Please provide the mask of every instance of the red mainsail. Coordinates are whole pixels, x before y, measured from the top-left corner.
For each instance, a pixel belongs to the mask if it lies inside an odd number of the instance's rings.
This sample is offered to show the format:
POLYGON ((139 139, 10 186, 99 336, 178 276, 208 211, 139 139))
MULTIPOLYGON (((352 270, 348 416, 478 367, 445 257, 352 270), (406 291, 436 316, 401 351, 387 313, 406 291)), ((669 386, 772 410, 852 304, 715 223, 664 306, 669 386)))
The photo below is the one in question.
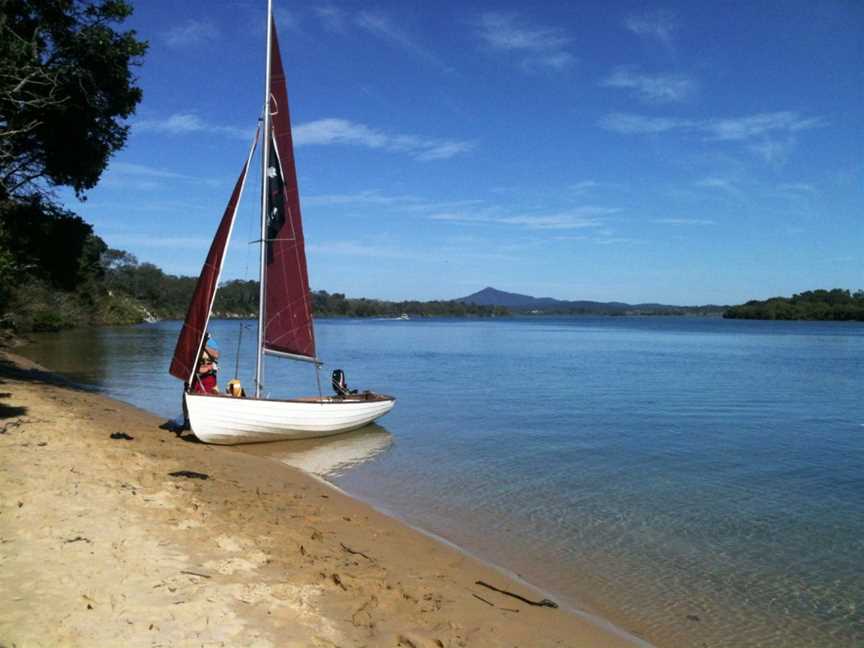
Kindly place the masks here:
POLYGON ((246 178, 249 162, 258 137, 257 131, 249 156, 236 182, 228 204, 223 215, 202 269, 177 342, 169 371, 170 374, 190 384, 197 366, 197 360, 201 351, 213 304, 225 253, 230 237, 239 201, 246 178))
POLYGON ((268 105, 271 117, 271 137, 268 164, 264 282, 264 327, 263 344, 265 352, 309 360, 316 359, 310 295, 290 118, 285 78, 276 34, 275 23, 271 22, 272 33, 269 100, 268 105))

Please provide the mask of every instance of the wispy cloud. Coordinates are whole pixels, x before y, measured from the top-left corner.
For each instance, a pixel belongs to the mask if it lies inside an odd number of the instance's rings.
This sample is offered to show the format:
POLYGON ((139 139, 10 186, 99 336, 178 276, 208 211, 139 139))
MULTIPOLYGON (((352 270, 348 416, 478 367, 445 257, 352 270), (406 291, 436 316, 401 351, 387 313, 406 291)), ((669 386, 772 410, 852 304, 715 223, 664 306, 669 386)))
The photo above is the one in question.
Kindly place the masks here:
POLYGON ((133 124, 133 130, 137 132, 151 132, 174 135, 179 135, 193 133, 210 133, 245 139, 251 138, 254 132, 251 128, 247 129, 230 126, 225 126, 210 124, 194 113, 176 113, 166 118, 160 119, 144 119, 136 120, 133 124))
POLYGON ((407 49, 416 49, 417 46, 404 29, 400 27, 395 23, 386 15, 382 13, 376 13, 368 11, 361 11, 357 15, 355 20, 357 25, 368 32, 383 39, 393 42, 407 49))
POLYGON ((106 186, 150 190, 165 186, 166 182, 176 181, 184 183, 192 183, 205 184, 209 186, 219 186, 223 183, 214 179, 208 179, 180 173, 165 169, 139 164, 123 162, 112 162, 109 167, 102 181, 106 186))
POLYGON ((715 225, 716 221, 708 219, 684 218, 663 218, 650 221, 659 224, 679 225, 683 225, 687 226, 692 225, 696 226, 715 225))
POLYGON ((365 125, 338 118, 327 118, 298 125, 294 130, 294 140, 296 145, 320 145, 343 144, 364 146, 370 148, 411 154, 415 159, 424 161, 446 159, 471 151, 474 147, 474 143, 463 141, 439 139, 414 135, 390 134, 373 129, 365 125))
POLYGON ((383 41, 407 51, 442 69, 449 69, 439 56, 423 45, 393 17, 379 10, 362 10, 354 12, 332 5, 324 5, 314 10, 325 30, 337 34, 344 35, 354 30, 365 32, 383 41))
POLYGON ((571 66, 577 59, 566 49, 571 40, 560 28, 530 25, 522 21, 513 13, 484 12, 476 22, 476 27, 484 45, 494 50, 520 53, 524 57, 521 61, 522 69, 534 69, 543 68, 555 70, 562 70, 571 66))
POLYGON ((789 137, 781 140, 767 138, 760 142, 753 143, 748 146, 748 150, 760 157, 767 163, 776 166, 784 165, 788 160, 796 144, 795 137, 789 137))
POLYGON ((656 104, 671 103, 684 101, 691 97, 696 89, 696 82, 681 74, 653 75, 642 73, 636 66, 622 66, 615 69, 611 75, 603 81, 601 85, 615 88, 628 89, 634 92, 637 97, 645 103, 656 104))
POLYGON ((779 198, 785 201, 792 206, 805 209, 812 205, 813 199, 819 195, 819 190, 814 186, 808 183, 796 182, 798 183, 782 183, 775 186, 767 191, 767 195, 772 198, 779 198))
POLYGON ((292 11, 284 10, 280 10, 274 13, 274 17, 277 27, 281 31, 298 31, 300 28, 300 21, 298 15, 292 11))
POLYGON ((360 243, 353 241, 332 241, 323 243, 307 245, 307 249, 314 253, 318 254, 375 258, 408 259, 415 259, 417 255, 410 251, 399 247, 390 247, 360 243))
POLYGON ((816 187, 808 183, 784 183, 777 187, 780 191, 807 195, 811 195, 817 193, 816 187))
POLYGON ((585 206, 568 211, 548 214, 524 214, 512 215, 502 214, 495 210, 455 211, 432 214, 430 218, 434 220, 460 223, 479 224, 483 223, 519 226, 540 230, 567 230, 599 227, 604 225, 602 218, 621 211, 616 208, 611 208, 595 206, 585 206))
POLYGON ((209 20, 195 20, 193 19, 169 29, 161 34, 163 42, 171 49, 181 49, 187 47, 194 47, 215 40, 219 37, 219 31, 215 25, 209 20))
POLYGON ((781 111, 770 113, 761 113, 738 118, 710 120, 704 124, 704 128, 714 139, 723 140, 743 140, 762 135, 775 131, 795 132, 825 126, 825 120, 820 117, 804 117, 793 111, 781 111))
POLYGON ((116 214, 133 212, 141 214, 141 218, 161 218, 165 217, 174 218, 178 214, 211 215, 225 206, 220 204, 214 208, 199 201, 164 199, 164 195, 143 201, 131 201, 126 198, 119 200, 101 200, 97 202, 88 201, 88 212, 96 225, 100 225, 99 231, 107 234, 116 235, 130 232, 126 230, 118 230, 116 224, 116 214), (100 216, 104 218, 106 225, 101 225, 98 221, 100 216))
POLYGON ((603 245, 629 245, 643 243, 644 241, 640 239, 625 237, 617 237, 609 236, 607 237, 600 237, 593 240, 598 244, 603 245))
POLYGON ((590 240, 590 237, 583 235, 559 235, 553 237, 553 240, 560 241, 579 241, 590 240))
POLYGON ((579 196, 599 187, 600 183, 593 180, 583 180, 572 184, 567 187, 567 190, 573 195, 579 196))
POLYGON ((707 141, 738 142, 745 144, 750 152, 773 164, 785 162, 795 145, 795 133, 824 126, 828 124, 822 117, 806 117, 794 111, 779 111, 771 113, 760 113, 742 117, 699 120, 664 117, 656 117, 625 113, 612 113, 603 117, 599 123, 602 128, 623 134, 658 134, 672 132, 695 133, 707 141))
POLYGON ((394 44, 403 49, 411 52, 430 63, 442 68, 447 67, 436 54, 419 43, 403 28, 389 16, 381 12, 361 11, 355 17, 355 23, 361 29, 383 40, 394 44))
POLYGON ((717 188, 727 190, 733 187, 735 183, 731 180, 713 176, 701 179, 694 184, 697 186, 702 187, 717 188))
POLYGON ((600 126, 608 130, 624 134, 656 134, 676 130, 692 130, 698 123, 694 121, 675 118, 655 117, 626 113, 612 113, 603 117, 600 121, 600 126))
POLYGON ((343 34, 347 32, 350 22, 350 15, 344 10, 332 5, 325 5, 314 10, 319 19, 327 30, 335 33, 343 34))
POLYGON ((544 55, 533 56, 525 58, 521 64, 521 68, 528 72, 532 72, 545 70, 562 71, 570 67, 576 62, 576 58, 568 52, 561 51, 544 55))
POLYGON ((369 190, 351 194, 330 194, 304 197, 302 200, 304 205, 315 206, 369 205, 380 207, 391 207, 425 205, 426 201, 419 197, 411 195, 396 195, 392 196, 384 195, 377 191, 369 190))
POLYGON ((129 175, 168 179, 197 180, 192 176, 150 166, 132 163, 118 162, 114 162, 110 164, 109 171, 113 173, 117 173, 125 175, 129 175))
POLYGON ((332 207, 349 205, 354 206, 373 206, 377 208, 384 208, 396 212, 418 213, 460 209, 479 206, 484 202, 480 200, 463 200, 438 202, 414 195, 389 195, 383 194, 378 191, 368 190, 350 194, 329 194, 303 197, 303 204, 309 206, 332 207))
POLYGON ((168 249, 206 249, 212 241, 210 239, 201 237, 175 237, 147 235, 119 235, 108 235, 109 242, 112 246, 161 248, 168 249))
POLYGON ((375 259, 409 260, 415 263, 428 262, 438 265, 443 261, 462 264, 486 261, 516 261, 513 256, 490 249, 487 242, 473 245, 443 245, 435 248, 409 249, 402 245, 394 243, 389 245, 352 241, 336 241, 307 245, 307 251, 317 254, 338 257, 357 257, 375 259))
POLYGON ((543 27, 532 27, 525 25, 517 25, 517 18, 515 14, 509 14, 493 12, 485 12, 479 18, 480 35, 487 44, 495 49, 512 50, 542 51, 559 50, 568 44, 569 40, 560 29, 543 27))
MULTIPOLYGON (((476 145, 471 142, 402 134, 388 134, 365 125, 338 118, 327 118, 296 125, 293 130, 294 145, 357 145, 394 152, 406 153, 418 160, 425 161, 448 159, 471 151, 476 145)), ((235 138, 248 139, 254 134, 251 129, 211 124, 192 113, 178 113, 163 119, 144 119, 134 122, 134 131, 139 132, 152 132, 171 135, 205 133, 222 135, 235 138)))
POLYGON ((639 36, 646 39, 658 42, 666 47, 671 47, 676 33, 680 27, 680 22, 674 13, 662 10, 630 15, 626 17, 624 24, 627 29, 639 36))
POLYGON ((694 183, 696 187, 710 189, 720 191, 738 199, 743 199, 744 193, 735 181, 725 178, 714 176, 710 176, 699 180, 694 183))

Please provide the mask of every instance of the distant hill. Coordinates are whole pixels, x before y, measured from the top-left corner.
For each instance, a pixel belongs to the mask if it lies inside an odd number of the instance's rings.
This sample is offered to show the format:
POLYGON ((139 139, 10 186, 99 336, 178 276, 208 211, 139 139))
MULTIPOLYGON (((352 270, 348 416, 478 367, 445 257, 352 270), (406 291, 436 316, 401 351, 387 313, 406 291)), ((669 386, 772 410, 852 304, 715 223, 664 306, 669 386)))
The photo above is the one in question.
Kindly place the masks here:
POLYGON ((687 314, 710 315, 720 315, 729 307, 716 305, 692 306, 681 306, 652 303, 629 304, 621 302, 601 302, 584 300, 568 301, 545 297, 535 297, 527 295, 502 291, 492 287, 487 287, 475 293, 455 300, 468 304, 487 306, 501 306, 520 313, 553 314, 643 315, 676 315, 687 314))

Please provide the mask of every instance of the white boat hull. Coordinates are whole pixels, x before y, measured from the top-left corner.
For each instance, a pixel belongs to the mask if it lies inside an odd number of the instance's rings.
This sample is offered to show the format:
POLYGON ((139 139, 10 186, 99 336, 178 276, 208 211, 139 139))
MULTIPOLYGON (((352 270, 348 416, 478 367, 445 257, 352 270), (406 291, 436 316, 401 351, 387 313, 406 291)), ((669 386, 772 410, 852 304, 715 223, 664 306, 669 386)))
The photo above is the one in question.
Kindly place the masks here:
POLYGON ((350 396, 343 398, 313 398, 297 400, 271 400, 251 398, 234 398, 230 396, 186 393, 185 402, 192 432, 198 439, 206 443, 230 445, 246 443, 324 437, 361 428, 389 412, 396 403, 393 397, 375 394, 350 396))

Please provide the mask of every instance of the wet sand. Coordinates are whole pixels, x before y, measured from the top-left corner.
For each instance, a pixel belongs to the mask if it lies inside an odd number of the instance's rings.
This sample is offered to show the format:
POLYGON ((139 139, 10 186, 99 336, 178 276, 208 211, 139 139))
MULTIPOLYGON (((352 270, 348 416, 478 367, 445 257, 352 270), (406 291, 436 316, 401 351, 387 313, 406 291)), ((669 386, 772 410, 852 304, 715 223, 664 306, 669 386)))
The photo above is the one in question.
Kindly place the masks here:
POLYGON ((545 597, 541 592, 383 514, 299 470, 269 458, 202 444, 159 428, 162 419, 124 403, 72 387, 23 358, 0 351, 0 592, 0 646, 404 646, 408 647, 505 646, 633 646, 639 641, 575 610, 535 606, 477 584, 478 580, 536 602, 545 597))

